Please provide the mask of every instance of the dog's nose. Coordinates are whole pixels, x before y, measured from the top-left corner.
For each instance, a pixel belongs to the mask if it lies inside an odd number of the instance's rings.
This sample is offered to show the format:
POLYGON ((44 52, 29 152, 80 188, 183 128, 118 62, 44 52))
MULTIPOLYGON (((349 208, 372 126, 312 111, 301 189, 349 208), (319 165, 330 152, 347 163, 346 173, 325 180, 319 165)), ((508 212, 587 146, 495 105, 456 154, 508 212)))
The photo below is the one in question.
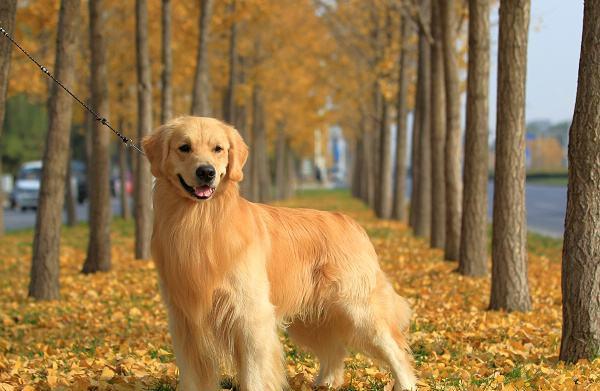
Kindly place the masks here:
POLYGON ((202 165, 204 166, 199 166, 196 171, 196 174, 199 179, 206 182, 209 182, 213 180, 216 174, 215 168, 213 166, 209 165, 202 165))

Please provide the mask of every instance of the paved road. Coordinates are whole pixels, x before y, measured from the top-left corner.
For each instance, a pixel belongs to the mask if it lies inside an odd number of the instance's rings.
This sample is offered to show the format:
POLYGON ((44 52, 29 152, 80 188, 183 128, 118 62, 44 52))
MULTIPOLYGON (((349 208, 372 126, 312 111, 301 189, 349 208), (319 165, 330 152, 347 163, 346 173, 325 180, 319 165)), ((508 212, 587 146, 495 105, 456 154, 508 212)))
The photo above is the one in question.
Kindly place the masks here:
MULTIPOLYGON (((527 222, 529 230, 549 236, 556 237, 562 237, 564 232, 564 224, 567 199, 567 188, 563 186, 550 186, 534 184, 528 184, 526 187, 526 204, 527 222)), ((493 185, 491 181, 488 186, 489 208, 488 212, 491 220, 492 213, 493 185)))
MULTIPOLYGON (((566 187, 558 186, 549 186, 528 184, 526 187, 526 203, 528 226, 530 230, 546 235, 556 237, 562 237, 563 233, 566 204, 566 187)), ((29 211, 23 212, 16 210, 5 209, 5 224, 7 231, 33 227, 35 223, 35 211, 29 211)), ((78 219, 82 221, 87 221, 88 208, 87 204, 78 205, 77 210, 78 219)), ((489 216, 491 221, 492 214, 493 184, 491 181, 488 186, 489 208, 489 216)), ((120 207, 117 199, 112 199, 113 214, 117 216, 120 211, 120 207)))
MULTIPOLYGON (((550 186, 534 184, 526 184, 526 207, 528 230, 539 233, 544 235, 558 238, 562 238, 564 231, 564 223, 567 198, 567 188, 563 186, 550 186)), ((492 218, 493 204, 493 190, 494 186, 492 180, 488 184, 488 216, 491 222, 492 218)), ((410 182, 406 193, 410 196, 410 182)))
MULTIPOLYGON (((22 211, 18 210, 5 209, 4 211, 5 227, 7 231, 11 231, 33 227, 35 224, 36 212, 32 210, 22 211)), ((86 203, 77 205, 77 213, 78 221, 87 221, 88 217, 88 203, 86 203)), ((113 198, 111 202, 112 203, 113 215, 118 215, 120 212, 119 199, 113 198)), ((63 220, 66 221, 66 214, 63 215, 63 220)))

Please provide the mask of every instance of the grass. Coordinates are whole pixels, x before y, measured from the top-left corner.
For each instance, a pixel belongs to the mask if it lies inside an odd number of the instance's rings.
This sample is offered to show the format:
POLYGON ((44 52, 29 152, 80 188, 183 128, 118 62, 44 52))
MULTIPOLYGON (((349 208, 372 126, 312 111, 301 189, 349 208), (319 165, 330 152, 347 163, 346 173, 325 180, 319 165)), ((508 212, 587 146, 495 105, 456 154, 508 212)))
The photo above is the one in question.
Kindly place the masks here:
POLYGON ((530 184, 542 185, 551 186, 567 186, 568 182, 568 170, 563 170, 561 171, 540 171, 528 172, 526 178, 527 183, 530 184))

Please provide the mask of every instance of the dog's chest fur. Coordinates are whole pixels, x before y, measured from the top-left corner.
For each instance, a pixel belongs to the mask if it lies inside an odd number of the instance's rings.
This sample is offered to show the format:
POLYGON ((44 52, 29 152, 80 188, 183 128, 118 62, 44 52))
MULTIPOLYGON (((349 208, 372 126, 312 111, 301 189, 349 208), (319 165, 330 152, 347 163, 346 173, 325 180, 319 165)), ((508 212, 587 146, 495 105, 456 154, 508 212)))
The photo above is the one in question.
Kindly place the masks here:
POLYGON ((152 254, 158 270, 166 300, 194 319, 208 315, 214 303, 214 292, 230 282, 225 278, 246 247, 243 238, 232 236, 231 221, 227 212, 228 208, 217 199, 202 203, 195 203, 180 199, 175 202, 156 202, 169 197, 160 192, 158 185, 155 191, 155 221, 152 242, 152 254))

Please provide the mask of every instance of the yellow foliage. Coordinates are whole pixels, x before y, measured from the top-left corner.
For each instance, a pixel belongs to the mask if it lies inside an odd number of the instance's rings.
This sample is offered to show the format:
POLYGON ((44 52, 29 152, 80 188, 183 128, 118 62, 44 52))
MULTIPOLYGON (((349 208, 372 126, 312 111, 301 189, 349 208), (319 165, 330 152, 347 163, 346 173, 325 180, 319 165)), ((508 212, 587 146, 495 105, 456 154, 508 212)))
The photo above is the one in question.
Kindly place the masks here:
MULTIPOLYGON (((161 383, 165 389, 175 389, 177 373, 168 332, 167 318, 160 296, 153 263, 133 260, 132 225, 117 220, 113 225, 112 243, 113 271, 84 276, 80 272, 86 249, 87 232, 84 227, 64 228, 61 249, 61 302, 35 302, 26 298, 31 255, 31 231, 13 234, 0 239, 0 390, 64 389, 75 390, 99 389, 122 390, 155 389, 161 383)), ((466 278, 453 272, 457 264, 444 261, 440 250, 430 250, 424 241, 412 237, 408 228, 402 223, 378 220, 360 203, 339 192, 315 194, 289 201, 284 205, 342 210, 357 219, 367 230, 380 257, 380 263, 399 293, 408 298, 414 310, 410 339, 421 390, 535 390, 600 390, 600 359, 567 365, 557 361, 561 327, 560 250, 530 253, 528 267, 534 309, 529 313, 488 312, 489 279, 466 278)), ((389 389, 390 376, 387 370, 363 355, 353 353, 346 359, 345 389, 365 390, 389 389)), ((287 363, 288 378, 293 390, 309 390, 319 368, 315 359, 282 336, 287 363)))

